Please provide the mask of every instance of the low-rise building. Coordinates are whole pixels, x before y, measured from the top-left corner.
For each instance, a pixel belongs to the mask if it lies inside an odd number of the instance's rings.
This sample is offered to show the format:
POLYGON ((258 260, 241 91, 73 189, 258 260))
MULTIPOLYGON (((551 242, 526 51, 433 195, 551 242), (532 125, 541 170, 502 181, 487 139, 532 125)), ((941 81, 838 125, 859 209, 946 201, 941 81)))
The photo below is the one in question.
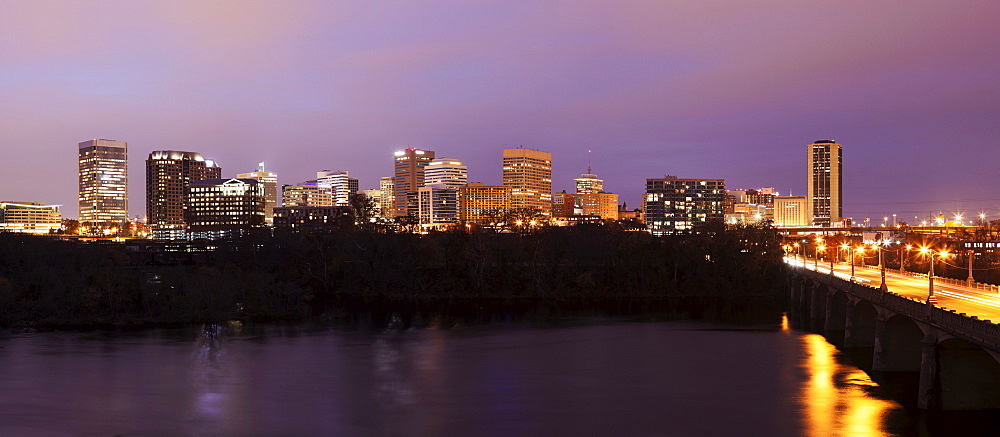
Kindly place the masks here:
POLYGON ((596 216, 603 220, 618 220, 618 194, 603 192, 596 192, 594 193, 588 193, 584 194, 578 193, 574 196, 574 200, 582 215, 587 216, 596 216))
POLYGON ((486 185, 474 182, 470 183, 459 189, 459 219, 462 223, 479 224, 487 224, 511 209, 511 187, 504 185, 486 185))
POLYGON ((47 234, 61 227, 62 219, 60 211, 61 205, 49 205, 42 203, 30 202, 1 201, 0 206, 0 232, 17 232, 37 234, 47 234))
POLYGON ((274 221, 275 230, 306 231, 319 231, 335 229, 339 227, 353 225, 353 220, 350 206, 326 206, 288 206, 275 208, 274 221))
POLYGON ((773 217, 775 227, 801 227, 810 225, 807 196, 775 196, 774 200, 773 217))
POLYGON ((319 183, 317 180, 310 180, 299 184, 282 186, 282 206, 333 206, 335 202, 333 189, 328 185, 319 183))
POLYGON ((241 235, 251 228, 265 225, 265 204, 264 185, 253 179, 231 178, 233 179, 212 179, 192 182, 188 189, 188 199, 185 211, 185 216, 192 238, 222 238, 241 235))

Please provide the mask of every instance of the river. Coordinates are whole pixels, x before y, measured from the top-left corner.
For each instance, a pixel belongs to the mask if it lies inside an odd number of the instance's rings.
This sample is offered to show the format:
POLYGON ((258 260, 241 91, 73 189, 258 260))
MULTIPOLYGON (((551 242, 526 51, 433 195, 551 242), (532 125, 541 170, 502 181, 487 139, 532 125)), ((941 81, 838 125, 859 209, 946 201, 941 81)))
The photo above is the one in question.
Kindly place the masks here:
POLYGON ((791 329, 783 319, 747 324, 634 316, 495 315, 474 321, 431 313, 390 313, 367 315, 340 322, 285 325, 245 325, 238 322, 180 329, 153 329, 134 331, 48 332, 0 335, 0 436, 558 436, 821 436, 986 435, 997 428, 994 414, 932 415, 902 408, 821 336, 791 329))

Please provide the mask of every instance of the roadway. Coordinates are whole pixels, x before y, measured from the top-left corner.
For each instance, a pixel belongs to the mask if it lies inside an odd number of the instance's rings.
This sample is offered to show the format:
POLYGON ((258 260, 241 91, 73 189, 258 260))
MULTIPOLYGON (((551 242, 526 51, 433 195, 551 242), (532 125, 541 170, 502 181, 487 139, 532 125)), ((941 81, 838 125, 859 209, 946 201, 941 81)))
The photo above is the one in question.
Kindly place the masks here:
MULTIPOLYGON (((934 286, 936 301, 935 306, 941 308, 1000 323, 1000 296, 996 292, 945 282, 955 280, 945 280, 936 276, 934 286)), ((929 289, 926 275, 913 276, 886 269, 886 284, 888 291, 906 297, 926 302, 929 289)), ((881 284, 880 272, 876 269, 872 270, 856 266, 854 270, 854 282, 878 288, 881 284)), ((843 263, 834 263, 834 275, 845 280, 851 280, 851 265, 843 263)), ((813 259, 806 261, 805 268, 826 274, 830 274, 830 263, 821 261, 816 269, 813 259)), ((798 266, 803 266, 802 258, 786 257, 784 262, 798 266)))

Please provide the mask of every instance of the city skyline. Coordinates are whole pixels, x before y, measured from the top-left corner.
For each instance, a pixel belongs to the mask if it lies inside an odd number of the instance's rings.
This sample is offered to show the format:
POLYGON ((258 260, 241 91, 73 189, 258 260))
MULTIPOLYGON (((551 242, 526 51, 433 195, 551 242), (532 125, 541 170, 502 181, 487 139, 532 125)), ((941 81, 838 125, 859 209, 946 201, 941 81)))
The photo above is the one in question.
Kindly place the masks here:
MULTIPOLYGON (((1000 199, 990 188, 997 182, 987 163, 998 155, 991 143, 1000 131, 994 75, 1000 62, 991 52, 1000 42, 991 20, 1000 10, 996 3, 972 1, 946 5, 909 5, 904 13, 888 2, 845 2, 801 8, 778 0, 717 7, 695 4, 581 3, 570 9, 551 3, 476 5, 430 2, 385 9, 376 5, 309 2, 225 8, 200 3, 79 5, 13 3, 1 19, 0 53, 6 68, 0 86, 6 102, 0 139, 8 153, 0 175, 0 198, 63 205, 64 216, 76 217, 74 164, 64 151, 87 138, 109 138, 129 142, 134 158, 156 150, 197 150, 235 172, 250 172, 262 160, 286 182, 299 183, 321 168, 345 168, 368 189, 393 170, 381 158, 406 147, 425 148, 463 161, 469 168, 469 180, 498 185, 497 150, 521 145, 554 153, 553 191, 573 190, 573 179, 587 168, 587 150, 593 150, 594 171, 629 205, 638 205, 645 179, 670 175, 725 178, 731 188, 773 186, 783 194, 805 194, 800 148, 814 139, 831 138, 852 149, 844 165, 844 215, 859 220, 897 213, 900 219, 941 211, 1000 216, 1000 199), (812 32, 836 21, 837 32, 812 32)), ((130 216, 142 215, 142 161, 131 159, 130 216)))

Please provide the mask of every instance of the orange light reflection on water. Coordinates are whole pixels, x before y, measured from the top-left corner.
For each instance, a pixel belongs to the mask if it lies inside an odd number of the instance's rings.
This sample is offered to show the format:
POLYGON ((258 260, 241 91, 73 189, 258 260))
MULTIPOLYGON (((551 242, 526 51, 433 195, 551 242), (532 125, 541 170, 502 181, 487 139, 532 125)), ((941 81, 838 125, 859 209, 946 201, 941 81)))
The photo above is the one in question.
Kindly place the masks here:
POLYGON ((876 385, 864 372, 851 366, 839 363, 836 358, 836 348, 819 335, 807 334, 802 337, 807 355, 805 363, 805 369, 808 379, 804 385, 801 399, 805 413, 806 434, 818 436, 843 436, 872 437, 889 435, 883 431, 884 422, 883 418, 888 411, 900 407, 893 402, 876 398, 869 394, 865 388, 876 385))

